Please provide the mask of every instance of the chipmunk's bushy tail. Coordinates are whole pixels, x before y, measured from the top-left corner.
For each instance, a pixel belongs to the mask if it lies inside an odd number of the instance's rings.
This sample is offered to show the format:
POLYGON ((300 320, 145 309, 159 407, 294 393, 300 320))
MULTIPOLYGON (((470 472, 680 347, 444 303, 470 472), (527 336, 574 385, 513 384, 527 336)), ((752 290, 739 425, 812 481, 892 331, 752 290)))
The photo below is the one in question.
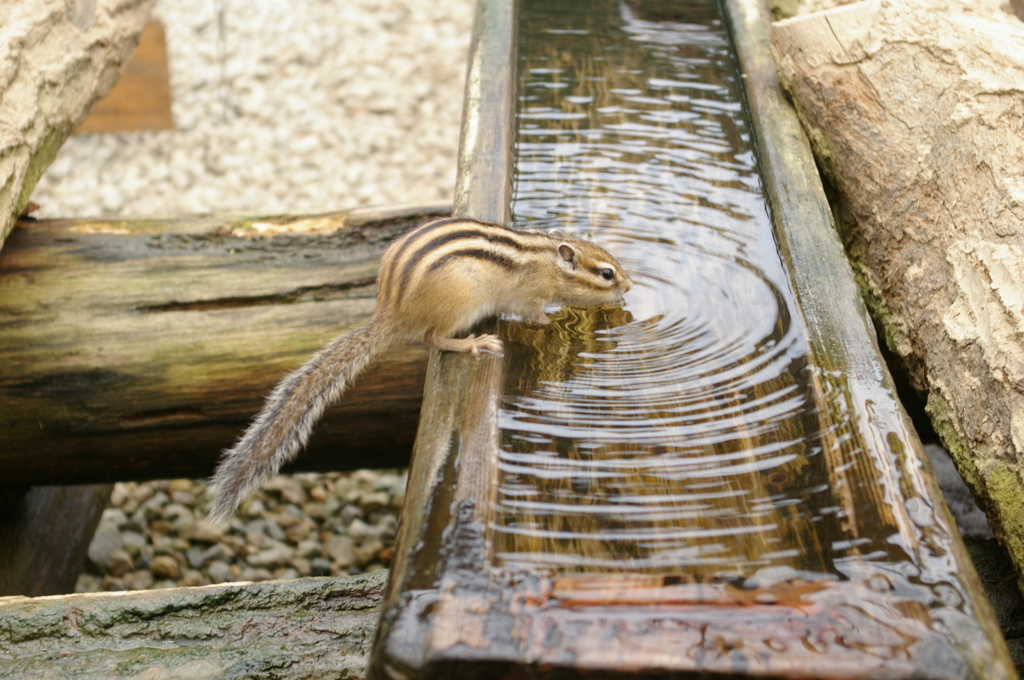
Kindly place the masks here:
POLYGON ((314 426, 328 406, 340 396, 372 361, 392 344, 393 338, 389 325, 375 315, 367 325, 335 339, 305 364, 287 376, 277 385, 268 398, 265 406, 235 446, 225 452, 212 480, 215 497, 208 511, 212 519, 225 519, 247 495, 261 486, 285 464, 293 460, 308 440, 314 426))

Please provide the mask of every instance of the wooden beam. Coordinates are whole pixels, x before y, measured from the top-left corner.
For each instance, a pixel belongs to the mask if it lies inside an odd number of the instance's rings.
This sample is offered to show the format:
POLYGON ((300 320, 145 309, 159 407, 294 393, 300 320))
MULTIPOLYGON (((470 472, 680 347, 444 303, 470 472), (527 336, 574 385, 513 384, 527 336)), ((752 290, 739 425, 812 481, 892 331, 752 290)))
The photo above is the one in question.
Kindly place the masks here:
MULTIPOLYGON (((512 75, 514 71, 514 46, 513 3, 509 0, 482 0, 478 5, 470 53, 453 215, 506 224, 509 220, 512 118, 512 75)), ((414 451, 414 464, 409 489, 417 488, 416 500, 403 511, 411 519, 402 526, 406 546, 427 529, 426 513, 437 512, 446 517, 449 509, 433 501, 433 496, 451 494, 451 468, 466 450, 487 454, 494 451, 497 435, 494 411, 503 373, 503 361, 488 353, 477 359, 461 354, 432 351, 431 355, 424 392, 423 409, 414 451)), ((474 479, 478 463, 486 471, 493 462, 466 455, 462 473, 474 479)), ((395 583, 403 583, 409 563, 403 560, 395 583)), ((497 323, 485 322, 484 332, 496 332, 497 323)))
MULTIPOLYGON (((423 408, 409 475, 407 498, 403 508, 384 617, 377 635, 370 678, 391 677, 393 666, 407 666, 409 657, 422 661, 429 630, 397 623, 397 617, 408 616, 409 593, 431 585, 439 575, 440 533, 452 525, 455 510, 475 525, 483 520, 487 502, 492 487, 498 434, 495 412, 504 370, 503 359, 486 354, 477 360, 466 355, 432 350, 424 390, 423 408)), ((471 39, 453 215, 507 224, 510 218, 515 52, 515 0, 479 0, 471 39)), ((486 321, 481 331, 494 333, 498 324, 486 321)), ((508 335, 502 327, 500 334, 507 347, 508 335)))
POLYGON ((0 486, 0 596, 16 595, 29 596, 57 595, 74 591, 78 575, 84 570, 88 548, 104 509, 109 501, 112 485, 99 485, 20 487, 0 486))
MULTIPOLYGON (((162 220, 20 222, 0 255, 0 440, 0 464, 7 484, 77 484, 174 477, 203 477, 211 474, 222 449, 237 439, 278 379, 334 336, 365 321, 374 309, 376 261, 385 244, 413 225, 449 213, 438 206, 389 210, 363 210, 308 217, 209 217, 162 220)), ((427 350, 407 345, 385 355, 324 419, 292 470, 339 470, 406 465, 415 431, 427 350)))
POLYGON ((229 584, 150 591, 113 592, 34 598, 0 598, 0 676, 8 678, 74 678, 78 680, 142 680, 150 678, 185 678, 203 680, 271 677, 283 680, 322 678, 361 680, 385 584, 385 571, 351 578, 310 578, 292 581, 229 584))
POLYGON ((86 118, 75 128, 75 134, 102 133, 136 131, 168 130, 174 127, 171 104, 171 94, 165 33, 163 25, 159 20, 150 20, 142 31, 136 50, 124 68, 117 83, 109 93, 94 105, 86 118))
MULTIPOLYGON (((806 323, 810 350, 816 365, 815 382, 826 423, 848 423, 846 428, 836 428, 834 471, 846 470, 831 482, 890 516, 900 539, 905 540, 906 566, 927 583, 954 583, 962 604, 950 606, 939 593, 928 616, 913 616, 929 629, 943 632, 939 642, 960 657, 939 662, 934 653, 922 648, 907 659, 918 675, 939 674, 955 663, 963 677, 995 678, 1016 676, 1011 657, 991 605, 939 487, 927 455, 906 411, 897 399, 895 386, 878 346, 878 340, 837 231, 808 142, 794 108, 785 97, 769 47, 770 14, 763 0, 724 0, 742 69, 768 195, 773 208, 775 233, 806 323), (941 621, 962 612, 969 616, 948 629, 941 621)), ((856 565, 846 607, 861 606, 875 597, 865 592, 878 572, 868 560, 856 565)), ((865 524, 855 530, 868 537, 870 526, 865 524)))

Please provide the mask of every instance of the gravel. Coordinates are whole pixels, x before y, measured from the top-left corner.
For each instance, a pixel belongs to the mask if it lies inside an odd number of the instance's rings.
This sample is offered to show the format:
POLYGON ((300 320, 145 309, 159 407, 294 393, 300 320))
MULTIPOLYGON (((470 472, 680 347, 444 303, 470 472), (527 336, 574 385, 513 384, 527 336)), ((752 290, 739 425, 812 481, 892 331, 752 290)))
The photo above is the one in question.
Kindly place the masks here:
POLYGON ((239 0, 158 2, 155 12, 166 27, 175 129, 167 132, 77 136, 67 141, 37 186, 32 200, 41 206, 35 217, 119 215, 172 215, 220 211, 258 213, 313 213, 359 206, 446 201, 452 200, 467 48, 474 9, 471 0, 267 0, 256 4, 239 0))
POLYGON ((219 525, 206 519, 207 481, 183 479, 117 484, 89 550, 89 570, 78 578, 78 592, 202 585, 221 582, 297 578, 301 576, 352 575, 387 568, 398 523, 396 516, 404 500, 406 476, 403 470, 378 471, 364 470, 349 474, 303 474, 274 477, 226 522, 219 525))
MULTIPOLYGON (((236 0, 159 0, 155 12, 166 28, 175 129, 169 131, 76 136, 67 141, 33 193, 37 217, 162 216, 215 212, 303 214, 360 207, 450 201, 453 192, 467 50, 475 3, 471 0, 269 0, 255 4, 236 0)), ((362 471, 352 474, 277 476, 222 527, 205 520, 206 481, 176 480, 118 484, 89 549, 89 568, 78 580, 78 591, 140 589, 301 576, 353 574, 385 568, 390 559, 406 479, 402 471, 362 471)))

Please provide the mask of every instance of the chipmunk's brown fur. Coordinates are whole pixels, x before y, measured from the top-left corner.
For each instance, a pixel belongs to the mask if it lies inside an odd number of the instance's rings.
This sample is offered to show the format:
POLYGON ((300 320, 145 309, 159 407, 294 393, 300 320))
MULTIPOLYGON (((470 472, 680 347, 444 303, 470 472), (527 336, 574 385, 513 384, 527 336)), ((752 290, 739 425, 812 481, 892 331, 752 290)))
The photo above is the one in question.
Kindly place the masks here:
POLYGON ((378 308, 367 325, 334 340, 300 368, 285 377, 271 393, 263 410, 232 449, 226 451, 212 480, 216 495, 209 513, 215 518, 226 518, 242 500, 299 453, 326 407, 342 394, 364 368, 393 343, 422 342, 444 350, 477 354, 482 350, 501 353, 502 343, 495 335, 452 337, 484 318, 508 312, 544 325, 550 322, 544 311, 548 305, 592 306, 614 301, 632 287, 632 282, 612 256, 599 247, 579 239, 533 230, 513 230, 502 226, 463 219, 443 219, 423 225, 397 240, 383 254, 378 274, 378 308))

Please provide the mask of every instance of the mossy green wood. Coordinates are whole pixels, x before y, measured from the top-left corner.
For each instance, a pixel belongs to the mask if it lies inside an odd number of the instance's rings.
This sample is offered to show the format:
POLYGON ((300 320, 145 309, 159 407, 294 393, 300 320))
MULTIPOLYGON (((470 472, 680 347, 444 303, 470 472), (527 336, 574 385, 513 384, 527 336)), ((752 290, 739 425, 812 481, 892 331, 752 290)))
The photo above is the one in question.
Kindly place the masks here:
MULTIPOLYGON (((331 338, 364 322, 373 313, 377 259, 388 242, 413 225, 448 213, 443 207, 363 211, 307 217, 211 217, 153 220, 21 222, 0 253, 0 461, 6 484, 82 484, 134 479, 209 476, 222 450, 240 435, 276 382, 331 338)), ((328 412, 294 469, 333 470, 406 465, 417 421, 426 349, 419 346, 396 347, 360 378, 356 388, 328 412)))

